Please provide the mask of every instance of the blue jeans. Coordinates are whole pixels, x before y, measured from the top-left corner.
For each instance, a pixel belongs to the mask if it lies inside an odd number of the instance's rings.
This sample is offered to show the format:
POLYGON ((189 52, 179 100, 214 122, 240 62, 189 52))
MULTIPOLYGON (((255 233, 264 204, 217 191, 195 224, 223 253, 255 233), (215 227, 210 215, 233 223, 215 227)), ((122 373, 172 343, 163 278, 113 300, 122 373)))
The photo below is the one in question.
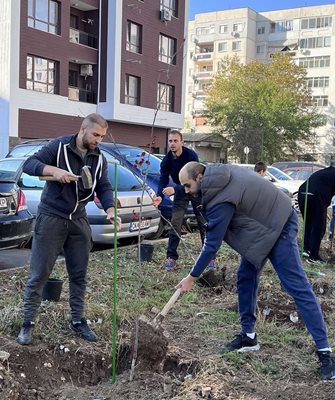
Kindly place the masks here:
MULTIPOLYGON (((298 310, 309 332, 312 336, 318 349, 329 347, 325 324, 320 306, 304 271, 299 254, 299 250, 297 242, 298 222, 297 214, 294 210, 291 216, 284 227, 280 236, 268 256, 283 286, 287 292, 294 300, 298 310)), ((244 258, 242 258, 238 271, 238 279, 237 283, 238 293, 239 309, 241 320, 241 329, 243 333, 252 333, 255 329, 257 296, 262 269, 258 269, 244 258)))
POLYGON ((185 193, 176 192, 173 204, 172 213, 171 223, 172 227, 170 228, 168 246, 167 253, 167 257, 176 260, 178 259, 178 255, 177 250, 180 240, 181 231, 184 217, 186 211, 190 200, 197 220, 199 232, 201 236, 202 243, 204 243, 205 234, 206 230, 205 225, 206 221, 202 214, 201 197, 194 197, 185 193))

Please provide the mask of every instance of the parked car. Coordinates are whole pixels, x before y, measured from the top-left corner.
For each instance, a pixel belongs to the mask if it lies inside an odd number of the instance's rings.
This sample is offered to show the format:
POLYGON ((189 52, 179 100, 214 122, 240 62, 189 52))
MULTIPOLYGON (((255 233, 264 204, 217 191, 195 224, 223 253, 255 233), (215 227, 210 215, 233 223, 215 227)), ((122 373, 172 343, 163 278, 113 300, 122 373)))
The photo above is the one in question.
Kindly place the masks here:
POLYGON ((310 162, 277 162, 272 165, 280 169, 291 177, 291 179, 304 181, 308 179, 315 171, 322 169, 327 167, 323 165, 310 162))
MULTIPOLYGON (((143 200, 142 197, 142 191, 143 183, 128 170, 120 165, 117 168, 118 175, 117 196, 118 214, 122 220, 122 226, 118 234, 119 239, 137 236, 139 229, 144 237, 155 233, 158 229, 160 218, 158 211, 152 204, 150 196, 154 192, 148 186, 143 193, 143 200), (141 223, 138 221, 141 213, 141 223)), ((37 210, 41 195, 45 182, 40 181, 38 177, 28 175, 22 171, 23 164, 26 158, 7 158, 0 160, 0 173, 5 170, 12 171, 13 179, 22 190, 26 197, 28 207, 32 214, 36 217, 37 210)), ((96 243, 103 243, 107 244, 111 243, 114 236, 114 229, 110 222, 106 220, 106 214, 103 209, 97 196, 93 202, 89 202, 86 206, 87 213, 92 232, 92 240, 96 243)), ((115 163, 108 163, 108 168, 109 178, 114 188, 114 177, 115 163)))
MULTIPOLYGON (((156 194, 160 176, 160 166, 161 160, 154 155, 147 152, 140 148, 124 144, 107 142, 103 142, 98 146, 108 161, 115 162, 116 159, 123 166, 130 170, 141 179, 145 179, 146 183, 153 189, 156 194)), ((6 157, 26 157, 33 154, 46 144, 50 139, 41 140, 39 139, 26 141, 19 144, 10 150, 6 157)), ((160 221, 159 228, 155 234, 151 234, 148 238, 153 239, 160 237, 167 231, 169 227, 165 220, 170 220, 172 215, 173 196, 164 196, 163 200, 159 206, 159 209, 163 217, 160 221)), ((194 215, 192 206, 190 204, 184 218, 184 224, 189 230, 198 225, 194 215)), ((169 185, 173 185, 171 178, 169 185)))
POLYGON ((33 227, 33 217, 28 210, 25 196, 22 190, 21 191, 17 184, 13 172, 5 169, 6 170, 0 170, 0 249, 4 249, 24 246, 31 239, 33 227))
MULTIPOLYGON (((291 178, 286 174, 273 166, 268 167, 266 172, 265 179, 267 179, 271 182, 290 197, 292 198, 292 205, 298 210, 298 205, 297 198, 298 190, 303 181, 296 181, 291 178)), ((254 164, 236 164, 253 170, 254 170, 254 164)))

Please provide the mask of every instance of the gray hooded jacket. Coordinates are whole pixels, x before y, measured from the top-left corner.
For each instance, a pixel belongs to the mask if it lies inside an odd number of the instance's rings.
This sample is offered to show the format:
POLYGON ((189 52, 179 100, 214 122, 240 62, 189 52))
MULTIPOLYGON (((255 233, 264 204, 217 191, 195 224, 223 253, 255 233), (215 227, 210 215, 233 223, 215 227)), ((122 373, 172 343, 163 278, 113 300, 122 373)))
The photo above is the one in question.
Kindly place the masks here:
POLYGON ((292 212, 292 206, 290 198, 268 181, 249 169, 233 165, 219 164, 207 165, 201 184, 202 197, 204 208, 208 209, 220 203, 230 203, 235 206, 236 210, 226 232, 224 239, 231 247, 258 268, 263 266, 269 253, 279 237, 285 224, 292 212))

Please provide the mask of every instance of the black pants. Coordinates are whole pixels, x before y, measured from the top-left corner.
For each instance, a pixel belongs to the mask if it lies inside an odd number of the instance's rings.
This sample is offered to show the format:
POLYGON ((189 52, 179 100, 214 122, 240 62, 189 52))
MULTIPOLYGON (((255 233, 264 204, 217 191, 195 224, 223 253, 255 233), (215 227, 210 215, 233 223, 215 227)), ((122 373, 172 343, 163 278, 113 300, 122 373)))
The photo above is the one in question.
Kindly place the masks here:
MULTIPOLYGON (((310 257, 315 259, 319 259, 319 251, 322 239, 326 231, 327 211, 327 206, 324 206, 320 198, 316 195, 312 194, 307 194, 307 204, 305 225, 304 242, 304 250, 310 253, 310 257)), ((305 212, 305 201, 306 197, 305 193, 299 191, 298 196, 298 200, 299 208, 303 217, 305 212)))
POLYGON ((86 276, 89 257, 89 253, 91 246, 91 230, 88 221, 86 217, 72 220, 65 219, 40 213, 37 217, 32 245, 32 252, 28 280, 25 287, 24 306, 24 322, 35 321, 40 304, 43 288, 49 277, 54 267, 57 258, 63 249, 65 255, 67 271, 69 276, 69 283, 71 316, 73 321, 80 321, 84 314, 84 299, 86 287, 86 276))
POLYGON ((174 199, 173 205, 171 222, 172 226, 169 233, 169 239, 167 253, 167 257, 177 260, 178 256, 177 249, 180 241, 180 237, 184 216, 190 201, 192 205, 194 213, 197 219, 199 232, 201 236, 202 244, 204 241, 206 229, 205 226, 206 221, 202 214, 201 198, 194 197, 186 194, 177 192, 174 199))

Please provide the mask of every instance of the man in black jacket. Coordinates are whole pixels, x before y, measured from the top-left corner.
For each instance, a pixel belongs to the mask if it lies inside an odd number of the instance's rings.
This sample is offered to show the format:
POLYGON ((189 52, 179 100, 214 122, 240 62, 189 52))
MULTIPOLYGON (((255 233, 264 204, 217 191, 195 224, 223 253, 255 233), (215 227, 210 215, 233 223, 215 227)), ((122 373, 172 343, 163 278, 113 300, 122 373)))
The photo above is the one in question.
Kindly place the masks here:
MULTIPOLYGON (((170 150, 163 159, 161 165, 161 173, 156 197, 154 199, 154 205, 158 206, 161 202, 164 195, 169 196, 174 195, 171 223, 172 226, 169 233, 169 239, 167 253, 167 259, 164 265, 165 270, 169 271, 175 268, 178 257, 177 249, 180 241, 181 230, 184 217, 190 200, 197 220, 202 242, 204 241, 205 231, 205 221, 201 213, 201 197, 197 198, 187 195, 180 184, 179 177, 179 172, 184 165, 191 161, 198 161, 198 156, 194 151, 183 146, 184 145, 182 134, 176 130, 172 130, 168 136, 168 145, 170 150), (175 186, 168 186, 170 176, 175 186)), ((214 258, 208 266, 214 269, 214 258)))
POLYGON ((319 253, 321 242, 326 230, 327 213, 327 209, 331 202, 332 198, 335 194, 335 167, 329 167, 317 171, 311 175, 309 179, 300 186, 298 194, 298 198, 299 208, 303 217, 305 216, 305 206, 306 208, 306 214, 304 240, 304 255, 308 256, 307 262, 311 264, 317 264, 324 261, 320 257, 319 253))
MULTIPOLYGON (((25 287, 24 304, 24 321, 17 340, 21 345, 28 345, 32 340, 34 326, 40 304, 43 288, 49 277, 59 254, 64 251, 69 280, 71 319, 69 325, 71 329, 84 339, 90 341, 97 341, 97 336, 88 325, 84 317, 84 299, 86 287, 86 276, 91 244, 91 231, 86 214, 85 205, 93 198, 96 193, 107 214, 107 220, 114 221, 113 191, 107 175, 107 161, 97 147, 106 134, 108 125, 104 118, 97 114, 90 114, 83 120, 78 134, 71 136, 66 136, 53 140, 32 156, 25 163, 23 169, 25 173, 35 176, 52 176, 55 181, 47 181, 42 194, 35 225, 30 266, 28 280, 25 287), (81 173, 83 166, 88 166, 92 176, 92 189, 86 189, 81 181, 74 181, 81 173)), ((118 217, 116 222, 120 228, 121 221, 118 217)))

